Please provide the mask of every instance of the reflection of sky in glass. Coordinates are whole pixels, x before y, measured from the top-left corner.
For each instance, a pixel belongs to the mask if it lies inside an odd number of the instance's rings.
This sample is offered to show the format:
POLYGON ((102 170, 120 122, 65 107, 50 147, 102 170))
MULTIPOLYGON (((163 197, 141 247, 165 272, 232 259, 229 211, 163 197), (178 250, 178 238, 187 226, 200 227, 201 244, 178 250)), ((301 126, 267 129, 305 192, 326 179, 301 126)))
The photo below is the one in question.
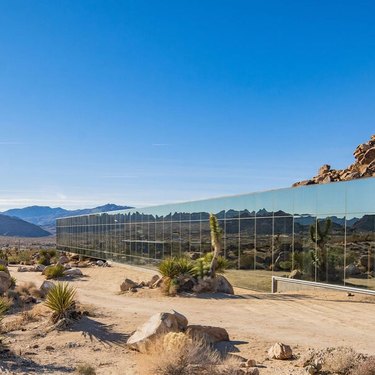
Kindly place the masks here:
MULTIPOLYGON (((163 217, 175 217, 175 213, 202 214, 204 218, 210 213, 220 214, 222 218, 224 209, 227 216, 234 217, 240 215, 250 216, 255 212, 258 217, 267 216, 273 212, 278 216, 284 214, 303 215, 342 216, 346 215, 348 219, 361 216, 362 213, 375 213, 375 178, 367 178, 359 180, 343 182, 284 189, 228 197, 216 198, 205 200, 134 209, 108 213, 112 215, 120 212, 133 214, 132 220, 138 217, 137 213, 142 214, 163 217)), ((181 215, 182 220, 186 220, 190 215, 181 215)))

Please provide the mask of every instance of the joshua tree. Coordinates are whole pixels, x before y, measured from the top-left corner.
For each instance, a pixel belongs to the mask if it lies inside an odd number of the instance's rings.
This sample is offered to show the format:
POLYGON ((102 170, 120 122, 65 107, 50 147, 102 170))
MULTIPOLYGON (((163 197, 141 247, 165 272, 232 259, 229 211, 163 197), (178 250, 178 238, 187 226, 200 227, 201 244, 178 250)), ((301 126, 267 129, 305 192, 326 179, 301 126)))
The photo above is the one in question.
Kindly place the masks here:
POLYGON ((211 243, 213 250, 213 255, 211 263, 210 268, 209 274, 212 279, 216 276, 216 271, 218 262, 218 258, 221 253, 222 249, 222 243, 221 245, 222 237, 222 230, 215 215, 211 214, 210 213, 209 223, 210 221, 211 243))

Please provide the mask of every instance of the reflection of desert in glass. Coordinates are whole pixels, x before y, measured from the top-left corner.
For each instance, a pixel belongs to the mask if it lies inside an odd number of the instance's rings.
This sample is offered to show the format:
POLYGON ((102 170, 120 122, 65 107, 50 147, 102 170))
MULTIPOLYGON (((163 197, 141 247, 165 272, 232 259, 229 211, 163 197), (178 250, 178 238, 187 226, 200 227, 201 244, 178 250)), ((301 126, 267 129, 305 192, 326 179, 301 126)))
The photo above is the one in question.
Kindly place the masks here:
POLYGON ((223 230, 223 254, 229 262, 228 277, 236 286, 271 291, 271 276, 281 276, 333 284, 375 289, 374 267, 375 259, 375 202, 372 194, 375 188, 375 178, 357 180, 321 185, 316 185, 169 205, 59 219, 57 226, 57 242, 59 249, 77 252, 85 256, 89 256, 149 267, 155 267, 164 257, 185 255, 194 259, 211 250, 209 214, 214 212, 223 230))

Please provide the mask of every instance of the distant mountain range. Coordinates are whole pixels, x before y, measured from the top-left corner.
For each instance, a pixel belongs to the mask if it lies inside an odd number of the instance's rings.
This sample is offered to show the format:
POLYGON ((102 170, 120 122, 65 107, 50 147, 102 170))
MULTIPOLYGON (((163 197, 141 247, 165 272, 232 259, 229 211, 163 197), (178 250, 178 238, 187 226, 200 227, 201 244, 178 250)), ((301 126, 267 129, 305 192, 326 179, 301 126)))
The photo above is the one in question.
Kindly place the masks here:
POLYGON ((0 221, 0 235, 4 235, 26 237, 36 237, 48 235, 55 233, 55 223, 57 218, 64 217, 113 211, 133 208, 129 206, 121 206, 113 204, 107 204, 105 205, 89 209, 67 210, 60 207, 54 208, 47 206, 33 206, 17 209, 11 209, 1 213, 2 221, 0 221), (23 223, 32 224, 35 230, 35 235, 29 235, 33 233, 32 227, 27 228, 23 223), (9 228, 13 228, 13 232, 18 234, 2 234, 8 232, 9 228), (14 221, 15 218, 23 220, 14 221), (19 225, 19 230, 15 228, 19 225), (41 230, 42 232, 38 231, 37 229, 41 230), (23 231, 26 233, 23 235, 23 231), (7 220, 7 218, 12 220, 7 220))
POLYGON ((23 220, 16 217, 11 217, 4 215, 0 214, 0 236, 25 237, 43 237, 51 235, 51 233, 34 224, 28 222, 23 220))

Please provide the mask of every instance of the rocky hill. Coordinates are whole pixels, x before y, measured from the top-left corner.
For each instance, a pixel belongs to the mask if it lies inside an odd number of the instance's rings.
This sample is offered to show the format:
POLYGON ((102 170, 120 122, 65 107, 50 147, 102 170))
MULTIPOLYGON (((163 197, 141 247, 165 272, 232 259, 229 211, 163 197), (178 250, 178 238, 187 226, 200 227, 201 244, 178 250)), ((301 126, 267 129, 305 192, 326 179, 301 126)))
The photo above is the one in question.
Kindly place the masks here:
POLYGON ((44 237, 52 234, 43 229, 36 225, 15 217, 12 217, 0 214, 0 236, 33 237, 44 237))
POLYGON ((370 140, 366 143, 360 144, 353 153, 355 160, 353 164, 342 170, 332 169, 330 165, 326 164, 319 169, 317 176, 307 180, 296 182, 293 187, 316 184, 321 184, 339 181, 344 181, 367 177, 375 176, 375 135, 372 135, 370 140))

